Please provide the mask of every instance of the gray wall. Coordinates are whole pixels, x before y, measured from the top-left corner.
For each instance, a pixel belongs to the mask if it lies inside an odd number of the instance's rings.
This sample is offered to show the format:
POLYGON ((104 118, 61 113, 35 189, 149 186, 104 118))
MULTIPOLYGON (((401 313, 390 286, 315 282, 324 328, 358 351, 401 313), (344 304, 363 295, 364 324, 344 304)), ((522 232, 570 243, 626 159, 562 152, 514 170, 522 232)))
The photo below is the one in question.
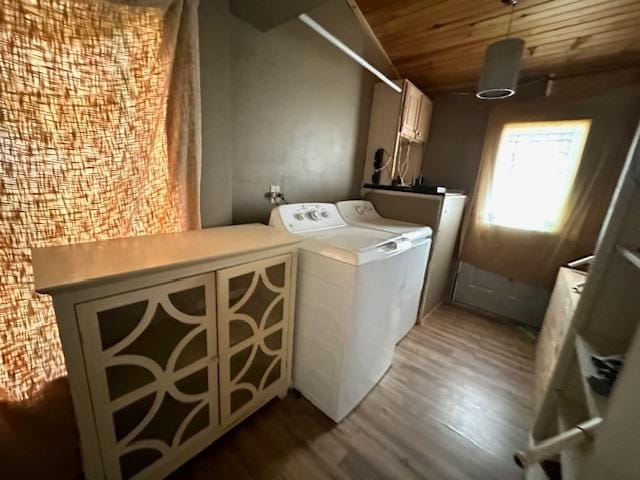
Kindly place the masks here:
MULTIPOLYGON (((476 99, 473 95, 449 93, 435 97, 430 131, 424 154, 423 171, 428 184, 443 185, 453 189, 461 189, 469 194, 473 193, 484 146, 485 133, 491 110, 510 105, 515 102, 545 101, 545 83, 537 83, 522 88, 518 95, 509 100, 483 101, 476 99)), ((551 98, 574 106, 587 112, 590 118, 598 119, 602 122, 620 120, 618 125, 611 124, 611 128, 621 128, 637 103, 638 89, 636 85, 578 91, 583 84, 588 84, 590 76, 582 80, 558 80, 551 98), (576 85, 576 92, 570 91, 576 85)))
POLYGON ((201 215, 203 227, 209 227, 230 224, 232 219, 232 183, 231 98, 231 65, 230 48, 231 44, 230 29, 231 17, 228 6, 228 0, 206 0, 199 3, 199 19, 202 125, 202 169, 201 192, 201 215))
POLYGON ((491 109, 517 101, 535 100, 545 95, 546 83, 537 81, 520 87, 516 96, 506 100, 480 100, 470 93, 444 93, 433 98, 433 109, 429 135, 424 151, 423 172, 428 184, 445 186, 451 189, 463 190, 472 195, 484 145, 485 133, 491 109))
MULTIPOLYGON (((361 177, 366 145, 371 97, 375 78, 299 21, 293 20, 264 33, 232 16, 231 27, 231 64, 232 104, 231 129, 233 145, 232 189, 233 223, 266 222, 271 208, 264 195, 271 184, 279 184, 289 202, 327 201, 332 202, 357 195, 361 177)), ((310 16, 381 68, 387 67, 344 0, 334 0, 309 12, 310 16)))
POLYGON ((423 173, 428 184, 433 185, 442 185, 452 189, 463 190, 468 193, 472 193, 484 143, 486 126, 492 102, 479 100, 471 95, 444 94, 433 99, 432 121, 424 153, 423 173))

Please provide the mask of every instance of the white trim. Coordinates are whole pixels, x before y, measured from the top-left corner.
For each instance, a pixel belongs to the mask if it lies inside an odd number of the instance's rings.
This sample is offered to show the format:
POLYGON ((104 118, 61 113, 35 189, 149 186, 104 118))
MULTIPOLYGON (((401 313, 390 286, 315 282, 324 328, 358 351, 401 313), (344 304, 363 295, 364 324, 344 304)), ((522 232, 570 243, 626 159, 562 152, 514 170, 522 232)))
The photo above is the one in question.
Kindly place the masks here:
POLYGON ((309 27, 328 41, 333 45, 381 80, 392 89, 398 93, 402 93, 402 89, 386 76, 340 40, 327 30, 306 14, 301 14, 298 18, 309 27))

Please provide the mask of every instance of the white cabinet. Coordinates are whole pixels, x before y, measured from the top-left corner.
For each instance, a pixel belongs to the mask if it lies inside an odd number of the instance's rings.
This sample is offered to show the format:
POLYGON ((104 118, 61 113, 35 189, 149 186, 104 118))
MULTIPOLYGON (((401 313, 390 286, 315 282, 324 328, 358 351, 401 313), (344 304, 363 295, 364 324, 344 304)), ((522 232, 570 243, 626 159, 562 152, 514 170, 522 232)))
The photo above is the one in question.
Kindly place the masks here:
POLYGON ((422 166, 423 146, 427 139, 431 115, 432 103, 428 97, 408 80, 397 80, 397 84, 402 87, 402 92, 398 93, 392 90, 385 84, 380 82, 374 88, 370 120, 368 141, 363 180, 364 184, 372 183, 389 184, 399 177, 407 183, 421 174, 422 166), (379 150, 384 151, 383 160, 378 166, 374 165, 376 154, 379 150), (376 180, 372 179, 377 172, 376 180))
POLYGON ((266 398, 270 398, 287 388, 287 357, 290 334, 289 320, 291 256, 287 255, 268 259, 222 270, 217 273, 219 302, 218 307, 220 359, 221 413, 223 427, 229 426, 245 416, 266 398))
POLYGON ((424 143, 427 139, 431 120, 432 108, 432 101, 425 95, 421 96, 420 108, 418 118, 418 122, 416 130, 416 141, 424 143))
POLYGON ((418 127, 420 120, 421 99, 423 95, 414 85, 406 81, 403 96, 403 110, 400 128, 400 133, 407 138, 411 139, 415 139, 417 136, 418 127))
POLYGON ((275 396, 284 395, 290 385, 297 237, 260 224, 181 233, 33 250, 37 291, 53 295, 81 443, 86 479, 161 479, 275 396))
POLYGON ((405 81, 403 97, 403 110, 400 128, 400 134, 405 138, 409 140, 421 143, 425 143, 427 136, 431 113, 431 100, 416 87, 412 83, 405 81))
POLYGON ((171 463, 184 451, 189 450, 196 444, 210 442, 218 425, 218 386, 214 276, 210 273, 77 304, 76 310, 97 430, 107 478, 130 478, 146 470, 153 472, 171 463))

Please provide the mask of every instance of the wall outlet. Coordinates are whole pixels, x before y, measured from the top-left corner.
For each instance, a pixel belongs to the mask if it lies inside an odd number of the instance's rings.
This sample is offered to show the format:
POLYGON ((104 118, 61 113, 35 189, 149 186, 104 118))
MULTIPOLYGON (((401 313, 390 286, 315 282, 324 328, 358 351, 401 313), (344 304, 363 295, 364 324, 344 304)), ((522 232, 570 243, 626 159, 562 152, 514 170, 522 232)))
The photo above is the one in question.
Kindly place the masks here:
POLYGON ((264 196, 269 199, 270 204, 275 205, 282 204, 284 199, 283 195, 280 190, 280 185, 271 185, 269 191, 264 196))

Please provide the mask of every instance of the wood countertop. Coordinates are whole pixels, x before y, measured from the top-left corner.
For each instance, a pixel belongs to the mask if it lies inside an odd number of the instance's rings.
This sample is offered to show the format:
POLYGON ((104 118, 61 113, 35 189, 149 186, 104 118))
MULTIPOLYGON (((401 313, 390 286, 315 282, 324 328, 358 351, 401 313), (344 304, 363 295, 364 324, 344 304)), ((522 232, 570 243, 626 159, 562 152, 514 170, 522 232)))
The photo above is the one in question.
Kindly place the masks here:
POLYGON ((211 261, 254 252, 297 244, 302 238, 260 223, 195 230, 178 233, 144 236, 32 249, 36 291, 40 293, 50 293, 56 290, 122 276, 163 269, 169 267, 184 266, 205 261, 211 261))

